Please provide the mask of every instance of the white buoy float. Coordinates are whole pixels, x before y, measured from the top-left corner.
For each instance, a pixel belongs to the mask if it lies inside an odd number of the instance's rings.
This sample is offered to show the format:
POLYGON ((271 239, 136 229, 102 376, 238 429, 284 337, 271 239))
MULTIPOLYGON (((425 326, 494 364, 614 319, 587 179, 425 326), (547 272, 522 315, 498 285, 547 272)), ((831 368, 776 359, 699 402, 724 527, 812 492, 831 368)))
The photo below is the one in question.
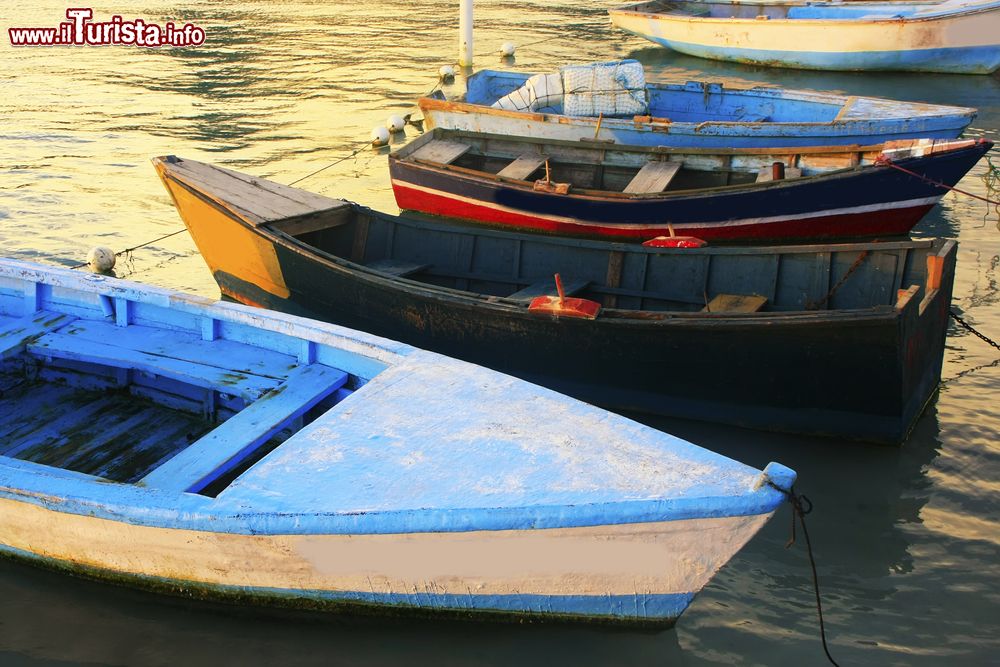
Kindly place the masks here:
POLYGON ((390 139, 390 134, 388 128, 379 126, 374 128, 371 133, 371 141, 372 145, 377 147, 387 145, 390 139))
POLYGON ((456 72, 453 66, 449 65, 443 65, 439 70, 439 80, 444 82, 448 82, 453 81, 456 75, 456 72))
POLYGON ((96 273, 106 273, 112 270, 116 263, 116 257, 114 252, 110 248, 103 246, 95 246, 90 249, 87 256, 87 263, 90 269, 96 273))
POLYGON ((515 51, 515 47, 514 43, 510 42, 504 42, 500 47, 499 52, 502 57, 510 57, 514 55, 515 51))
POLYGON ((403 131, 406 124, 405 119, 397 115, 391 115, 386 121, 386 127, 389 131, 394 133, 403 131))

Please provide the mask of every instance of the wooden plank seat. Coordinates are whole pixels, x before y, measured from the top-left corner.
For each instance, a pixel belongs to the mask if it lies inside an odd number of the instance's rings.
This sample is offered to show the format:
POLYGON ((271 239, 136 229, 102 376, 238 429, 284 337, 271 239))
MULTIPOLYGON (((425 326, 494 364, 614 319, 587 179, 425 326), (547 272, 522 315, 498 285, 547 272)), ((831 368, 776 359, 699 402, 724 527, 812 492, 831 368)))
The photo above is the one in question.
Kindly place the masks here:
POLYGON ((767 298, 760 295, 746 295, 718 294, 703 308, 703 312, 720 313, 750 313, 760 311, 767 302, 767 298))
POLYGON ((449 164, 470 150, 471 145, 453 141, 435 139, 415 150, 410 157, 414 159, 441 164, 449 164))
POLYGON ((380 272, 389 274, 398 277, 405 277, 428 269, 432 265, 393 259, 381 259, 363 264, 368 268, 380 272))
POLYGON ((527 180, 532 173, 545 164, 547 157, 543 155, 528 153, 520 156, 507 165, 497 173, 497 177, 517 180, 527 180))
POLYGON ((0 360, 22 353, 29 342, 47 332, 56 330, 73 322, 76 318, 66 314, 62 314, 45 311, 38 311, 30 315, 19 318, 0 318, 0 360))
POLYGON ((224 371, 255 375, 282 381, 287 377, 290 368, 296 365, 297 357, 293 354, 285 354, 274 351, 263 353, 260 347, 232 340, 221 338, 206 341, 202 333, 166 329, 135 324, 124 327, 118 326, 111 322, 81 319, 71 323, 59 332, 78 340, 105 344, 112 340, 115 346, 160 357, 171 358, 218 368, 224 371))
POLYGON ((341 370, 317 364, 297 367, 277 390, 263 396, 156 468, 140 481, 144 485, 166 490, 198 492, 254 454, 264 444, 300 416, 342 387, 350 376, 341 370))
POLYGON ((682 166, 680 162, 652 161, 646 163, 633 178, 622 192, 629 194, 658 193, 664 191, 682 166))
MULTIPOLYGON (((281 380, 195 361, 175 358, 115 345, 111 345, 60 332, 44 334, 27 345, 27 351, 34 356, 65 359, 145 372, 180 381, 195 386, 237 396, 251 402, 281 384, 281 380)), ((211 355, 204 358, 211 359, 211 355)))
MULTIPOLYGON (((542 296, 557 296, 558 294, 555 283, 553 279, 547 279, 528 286, 506 297, 508 299, 528 303, 535 298, 542 296)), ((564 296, 571 296, 584 290, 590 283, 590 281, 580 280, 575 281, 563 281, 564 296)))

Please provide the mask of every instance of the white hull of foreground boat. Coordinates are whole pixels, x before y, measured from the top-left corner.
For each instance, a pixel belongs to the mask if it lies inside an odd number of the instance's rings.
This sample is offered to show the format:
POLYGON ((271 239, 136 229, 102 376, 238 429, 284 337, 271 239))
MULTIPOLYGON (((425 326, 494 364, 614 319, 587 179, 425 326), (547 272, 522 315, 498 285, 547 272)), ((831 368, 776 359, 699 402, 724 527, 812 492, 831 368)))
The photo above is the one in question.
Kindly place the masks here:
POLYGON ((383 604, 437 610, 566 615, 666 624, 677 618, 704 584, 766 523, 767 515, 553 529, 366 535, 246 535, 140 526, 93 517, 74 515, 10 499, 0 501, 0 530, 4 535, 5 550, 115 579, 124 578, 152 587, 170 587, 195 596, 255 596, 289 602, 383 604))

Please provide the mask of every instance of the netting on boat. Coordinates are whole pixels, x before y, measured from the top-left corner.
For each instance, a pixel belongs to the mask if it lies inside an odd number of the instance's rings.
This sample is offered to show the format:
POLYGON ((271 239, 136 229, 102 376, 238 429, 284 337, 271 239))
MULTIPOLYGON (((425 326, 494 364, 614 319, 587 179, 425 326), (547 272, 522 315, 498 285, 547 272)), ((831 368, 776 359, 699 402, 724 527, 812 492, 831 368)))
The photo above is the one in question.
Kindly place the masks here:
POLYGON ((557 73, 534 75, 527 80, 524 85, 493 103, 493 108, 515 111, 525 111, 547 113, 559 113, 576 116, 629 116, 645 114, 648 107, 643 68, 635 59, 564 67, 557 73))

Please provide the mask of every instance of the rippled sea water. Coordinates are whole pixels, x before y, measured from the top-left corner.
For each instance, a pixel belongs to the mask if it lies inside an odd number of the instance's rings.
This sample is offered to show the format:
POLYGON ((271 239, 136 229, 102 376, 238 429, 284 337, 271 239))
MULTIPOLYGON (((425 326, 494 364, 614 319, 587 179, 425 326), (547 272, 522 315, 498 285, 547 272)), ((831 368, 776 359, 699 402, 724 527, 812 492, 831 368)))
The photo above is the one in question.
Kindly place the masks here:
MULTIPOLYGON (((201 47, 166 50, 112 47, 11 48, 5 32, 11 26, 55 26, 64 16, 65 2, 7 0, 0 9, 0 246, 0 254, 65 266, 80 264, 93 244, 123 250, 175 231, 182 225, 149 163, 150 156, 173 153, 289 183, 352 153, 391 114, 408 113, 415 98, 433 88, 439 67, 457 58, 457 3, 347 0, 135 2, 92 6, 97 21, 117 14, 156 23, 195 23, 208 33, 201 47)), ((823 665, 808 563, 801 543, 786 551, 790 514, 786 507, 700 594, 673 631, 653 633, 531 625, 492 625, 300 615, 192 603, 84 581, 14 563, 0 562, 0 665, 388 665, 392 664, 823 665)), ((841 665, 1000 665, 1000 443, 1000 351, 955 327, 948 338, 943 386, 904 447, 896 449, 767 434, 677 420, 647 422, 757 467, 775 459, 798 470, 799 488, 816 504, 808 522, 818 564, 831 649, 841 665)), ((645 63, 650 80, 718 80, 733 85, 762 83, 973 106, 981 112, 967 134, 997 139, 1000 134, 1000 77, 810 73, 715 63, 673 54, 611 29, 604 10, 616 3, 487 2, 476 7, 477 67, 509 67, 542 72, 567 63, 634 57, 645 63), (494 53, 504 40, 520 44, 515 63, 501 63, 494 53)), ((1000 340, 998 214, 972 198, 950 195, 915 230, 916 235, 954 237, 961 243, 953 307, 987 336, 1000 340)), ((139 249, 117 269, 135 280, 217 296, 214 282, 185 232, 139 249)), ((301 182, 302 187, 395 212, 383 152, 367 150, 301 182)), ((959 186, 986 195, 984 161, 959 186)))

